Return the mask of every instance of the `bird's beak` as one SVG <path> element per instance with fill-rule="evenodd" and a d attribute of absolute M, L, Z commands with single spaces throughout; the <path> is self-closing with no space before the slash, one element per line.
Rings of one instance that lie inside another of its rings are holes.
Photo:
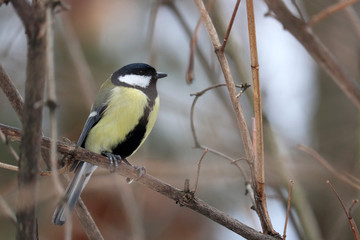
<path fill-rule="evenodd" d="M 157 73 L 156 78 L 158 79 L 162 78 L 167 77 L 167 74 L 166 73 L 158 72 Z"/>

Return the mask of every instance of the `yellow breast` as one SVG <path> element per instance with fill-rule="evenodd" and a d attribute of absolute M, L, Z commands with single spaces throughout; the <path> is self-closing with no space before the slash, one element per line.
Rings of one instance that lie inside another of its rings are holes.
<path fill-rule="evenodd" d="M 103 151 L 111 151 L 112 148 L 124 141 L 128 133 L 133 130 L 135 126 L 139 123 L 139 119 L 143 116 L 144 110 L 148 103 L 148 97 L 141 91 L 135 88 L 115 87 L 112 92 L 108 102 L 108 106 L 100 121 L 90 130 L 85 143 L 85 148 L 96 153 L 100 153 Z M 159 107 L 159 100 L 157 96 L 153 109 L 150 113 L 144 138 L 139 146 L 143 143 L 145 139 L 149 134 L 155 123 Z"/>

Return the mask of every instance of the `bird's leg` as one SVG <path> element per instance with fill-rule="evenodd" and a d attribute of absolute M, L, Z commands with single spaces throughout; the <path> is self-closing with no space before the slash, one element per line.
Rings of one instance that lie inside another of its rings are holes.
<path fill-rule="evenodd" d="M 135 166 L 128 162 L 126 158 L 122 159 L 120 155 L 117 155 L 107 151 L 102 151 L 101 154 L 109 158 L 110 162 L 109 169 L 110 167 L 110 172 L 115 172 L 118 168 L 118 164 L 122 162 L 123 162 L 128 165 L 134 167 L 137 171 L 138 169 L 138 177 L 134 179 L 128 178 L 126 179 L 127 183 L 131 184 L 134 180 L 136 181 L 140 179 L 146 172 L 146 168 L 144 167 Z"/>

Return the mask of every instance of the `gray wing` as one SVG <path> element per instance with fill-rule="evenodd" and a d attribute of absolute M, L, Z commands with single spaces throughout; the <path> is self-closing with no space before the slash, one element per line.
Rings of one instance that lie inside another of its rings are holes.
<path fill-rule="evenodd" d="M 100 120 L 107 106 L 107 105 L 104 104 L 93 111 L 90 114 L 84 126 L 81 134 L 78 140 L 77 145 L 83 147 L 85 147 L 85 141 L 87 136 L 89 132 Z M 76 160 L 73 164 L 70 169 L 70 171 L 73 171 L 78 166 L 80 161 Z"/>
<path fill-rule="evenodd" d="M 98 123 L 102 116 L 107 106 L 108 105 L 103 105 L 91 112 L 85 124 L 81 134 L 78 140 L 77 145 L 84 147 L 83 145 L 85 144 L 85 140 L 88 134 L 92 127 L 93 127 Z"/>

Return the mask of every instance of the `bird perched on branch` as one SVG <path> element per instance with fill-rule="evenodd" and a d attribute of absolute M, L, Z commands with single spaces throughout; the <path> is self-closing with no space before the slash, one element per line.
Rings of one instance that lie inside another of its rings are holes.
<path fill-rule="evenodd" d="M 112 74 L 110 78 L 103 82 L 81 134 L 77 144 L 82 147 L 93 152 L 101 154 L 108 157 L 115 168 L 117 167 L 118 161 L 124 160 L 136 152 L 146 139 L 153 127 L 156 120 L 159 108 L 159 99 L 156 87 L 157 80 L 166 77 L 167 74 L 158 72 L 152 67 L 146 64 L 140 63 L 135 63 L 124 66 Z M 72 212 L 81 193 L 97 166 L 86 162 L 76 161 L 71 168 L 71 170 L 75 169 L 75 175 L 67 188 L 64 196 L 57 206 L 52 219 L 53 223 L 57 225 L 63 225 L 66 220 L 66 214 Z"/>

